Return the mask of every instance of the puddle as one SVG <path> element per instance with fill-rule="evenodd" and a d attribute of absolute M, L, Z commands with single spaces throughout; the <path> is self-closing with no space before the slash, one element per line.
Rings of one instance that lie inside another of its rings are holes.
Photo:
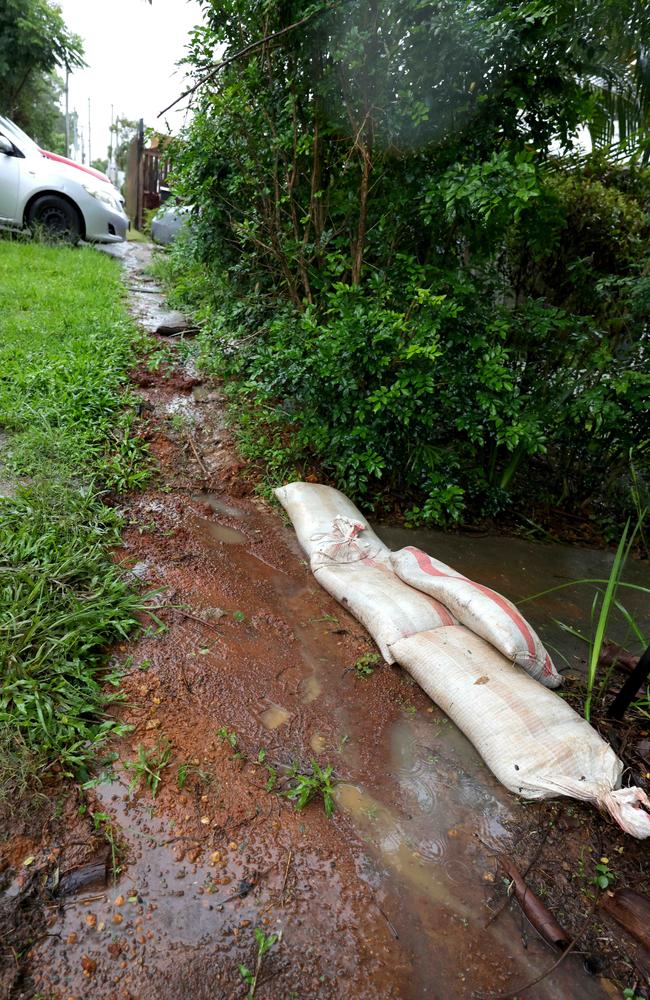
<path fill-rule="evenodd" d="M 212 541 L 213 540 L 221 544 L 232 545 L 243 545 L 247 543 L 248 539 L 244 534 L 236 529 L 217 523 L 196 515 L 192 515 L 190 519 L 192 527 L 200 533 L 202 538 Z"/>
<path fill-rule="evenodd" d="M 470 742 L 439 710 L 435 708 L 431 721 L 419 717 L 395 722 L 390 733 L 391 760 L 394 775 L 409 804 L 416 804 L 425 819 L 426 829 L 421 831 L 418 850 L 425 856 L 441 860 L 448 851 L 450 837 L 455 840 L 461 828 L 475 827 L 484 845 L 496 851 L 502 850 L 509 839 L 507 825 L 514 817 L 511 798 L 487 768 Z"/>
<path fill-rule="evenodd" d="M 259 718 L 265 728 L 270 731 L 275 730 L 288 721 L 292 714 L 283 707 L 274 704 L 260 714 Z"/>
<path fill-rule="evenodd" d="M 245 516 L 244 512 L 240 509 L 228 503 L 223 499 L 215 494 L 208 492 L 199 492 L 192 495 L 192 499 L 209 505 L 214 512 L 218 513 L 222 513 L 232 517 L 241 518 Z"/>
<path fill-rule="evenodd" d="M 321 695 L 323 688 L 322 684 L 318 677 L 314 674 L 306 678 L 301 686 L 302 694 L 302 700 L 303 704 L 308 704 L 316 700 Z"/>
<path fill-rule="evenodd" d="M 294 836 L 292 851 L 287 852 L 286 831 L 278 821 L 234 834 L 236 843 L 219 828 L 212 833 L 199 825 L 196 836 L 177 835 L 173 825 L 158 815 L 158 807 L 147 794 L 129 798 L 125 784 L 118 780 L 98 786 L 96 791 L 103 813 L 120 831 L 121 856 L 128 857 L 125 873 L 104 891 L 68 899 L 58 912 L 56 934 L 50 935 L 37 979 L 38 995 L 74 996 L 89 1000 L 123 997 L 141 1000 L 187 1000 L 187 996 L 236 997 L 245 995 L 238 967 L 255 956 L 254 927 L 283 935 L 280 966 L 274 952 L 266 965 L 272 970 L 274 959 L 284 976 L 281 994 L 260 990 L 260 998 L 310 995 L 334 998 L 337 977 L 354 982 L 354 995 L 361 995 L 364 972 L 368 975 L 368 958 L 361 964 L 347 941 L 344 948 L 337 947 L 334 938 L 314 949 L 314 922 L 308 909 L 312 895 L 317 902 L 318 920 L 335 929 L 351 928 L 365 941 L 382 956 L 386 947 L 375 943 L 379 915 L 369 914 L 366 928 L 358 928 L 357 901 L 327 850 Z M 375 976 L 382 977 L 376 958 L 372 963 Z M 289 826 L 296 827 L 298 823 L 289 813 Z"/>
<path fill-rule="evenodd" d="M 391 809 L 379 802 L 363 789 L 353 785 L 342 783 L 336 786 L 334 794 L 337 807 L 352 817 L 355 824 L 363 833 L 363 838 L 393 874 L 424 893 L 434 902 L 447 904 L 456 914 L 467 916 L 467 911 L 460 901 L 452 898 L 445 881 L 441 879 L 431 864 L 432 858 L 426 857 L 417 849 L 415 840 L 408 833 L 404 825 Z"/>
<path fill-rule="evenodd" d="M 180 417 L 188 423 L 196 423 L 198 419 L 195 400 L 191 396 L 179 395 L 164 403 L 162 407 L 163 413 L 170 417 Z"/>
<path fill-rule="evenodd" d="M 340 784 L 336 790 L 337 804 L 353 818 L 375 855 L 392 874 L 423 892 L 433 901 L 443 904 L 457 916 L 470 917 L 483 907 L 482 888 L 485 861 L 477 863 L 476 832 L 485 847 L 496 851 L 506 849 L 509 841 L 507 824 L 513 817 L 506 793 L 500 789 L 464 736 L 436 710 L 435 720 L 420 718 L 397 720 L 388 732 L 390 770 L 381 787 L 390 806 L 371 795 L 365 788 Z M 471 901 L 459 889 L 465 884 L 479 889 L 479 897 Z"/>
<path fill-rule="evenodd" d="M 140 560 L 127 571 L 127 575 L 133 579 L 136 580 L 144 581 L 151 567 L 151 563 L 147 560 Z"/>
<path fill-rule="evenodd" d="M 366 853 L 358 861 L 359 874 L 374 887 L 382 901 L 394 892 L 402 904 L 385 912 L 402 940 L 408 940 L 413 966 L 413 997 L 469 997 L 486 975 L 498 982 L 501 971 L 508 970 L 502 984 L 524 984 L 534 977 L 531 972 L 549 967 L 553 960 L 542 940 L 529 928 L 526 949 L 521 947 L 522 919 L 516 910 L 506 911 L 486 928 L 491 912 L 487 905 L 499 877 L 494 856 L 499 851 L 507 852 L 512 842 L 508 822 L 521 819 L 515 802 L 486 769 L 465 737 L 436 708 L 431 719 L 419 717 L 396 721 L 387 734 L 389 758 L 378 762 L 377 786 L 372 793 L 362 785 L 339 783 L 334 792 L 337 808 L 349 816 L 362 839 Z M 579 958 L 573 958 L 556 971 L 543 986 L 529 995 L 537 1000 L 593 1000 L 606 996 L 598 982 L 584 974 Z M 431 968 L 432 946 L 435 950 L 435 985 L 426 974 Z"/>

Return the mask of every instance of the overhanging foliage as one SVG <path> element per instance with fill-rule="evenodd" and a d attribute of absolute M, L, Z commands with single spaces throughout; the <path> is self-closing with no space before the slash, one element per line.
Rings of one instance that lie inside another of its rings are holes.
<path fill-rule="evenodd" d="M 201 304 L 215 357 L 267 424 L 266 451 L 283 470 L 287 460 L 320 464 L 345 488 L 367 499 L 390 490 L 415 520 L 435 522 L 497 512 L 532 489 L 552 506 L 595 496 L 609 507 L 647 433 L 648 184 L 642 173 L 591 164 L 591 175 L 566 171 L 559 153 L 572 148 L 579 125 L 589 126 L 603 110 L 594 98 L 593 71 L 607 59 L 621 71 L 628 51 L 646 38 L 648 13 L 637 2 L 565 4 L 403 0 L 334 4 L 296 29 L 256 46 L 198 88 L 195 118 L 175 149 L 178 191 L 202 211 L 190 243 L 177 254 L 186 296 Z M 215 50 L 226 57 L 307 17 L 316 5 L 204 1 L 205 25 L 194 34 L 190 59 L 199 80 L 212 72 Z M 616 37 L 604 29 L 616 17 Z"/>

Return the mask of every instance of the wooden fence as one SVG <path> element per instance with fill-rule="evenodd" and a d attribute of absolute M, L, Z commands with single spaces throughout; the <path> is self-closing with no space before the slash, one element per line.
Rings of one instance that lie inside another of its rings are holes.
<path fill-rule="evenodd" d="M 145 211 L 158 208 L 162 202 L 161 191 L 169 171 L 169 167 L 165 154 L 165 149 L 169 141 L 169 137 L 155 135 L 150 138 L 149 145 L 145 146 L 143 121 L 140 120 L 136 135 L 130 144 L 127 165 L 125 188 L 126 212 L 133 226 L 138 230 L 142 230 Z"/>

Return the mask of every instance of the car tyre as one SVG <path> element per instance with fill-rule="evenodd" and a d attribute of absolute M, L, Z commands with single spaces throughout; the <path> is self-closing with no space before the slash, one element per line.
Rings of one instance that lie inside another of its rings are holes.
<path fill-rule="evenodd" d="M 37 197 L 29 209 L 27 222 L 33 232 L 43 231 L 50 236 L 74 243 L 79 241 L 81 233 L 80 219 L 77 210 L 66 200 L 54 194 Z"/>

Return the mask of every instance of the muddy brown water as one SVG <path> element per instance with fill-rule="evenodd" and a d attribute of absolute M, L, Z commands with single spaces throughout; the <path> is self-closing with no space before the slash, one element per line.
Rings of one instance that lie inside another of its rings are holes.
<path fill-rule="evenodd" d="M 128 702 L 118 711 L 134 730 L 115 746 L 121 762 L 135 760 L 139 745 L 154 749 L 167 739 L 174 753 L 154 800 L 145 786 L 129 790 L 133 773 L 118 763 L 113 776 L 90 793 L 89 811 L 109 818 L 123 870 L 108 890 L 52 908 L 48 938 L 33 949 L 33 972 L 43 995 L 61 1000 L 193 1000 L 245 997 L 239 964 L 255 967 L 254 927 L 280 935 L 261 972 L 257 1000 L 323 998 L 433 1000 L 513 993 L 555 963 L 556 957 L 512 907 L 486 926 L 504 894 L 495 858 L 537 829 L 538 806 L 519 802 L 499 785 L 466 739 L 399 668 L 381 665 L 366 680 L 354 676 L 355 659 L 374 648 L 361 627 L 314 582 L 290 526 L 238 485 L 238 464 L 214 393 L 194 393 L 202 468 L 198 468 L 182 434 L 169 430 L 169 405 L 178 396 L 161 375 L 143 394 L 156 413 L 154 448 L 165 482 L 126 502 L 127 528 L 120 560 L 146 567 L 145 586 L 167 588 L 169 603 L 191 612 L 169 611 L 166 633 L 150 632 L 117 652 L 115 660 L 128 665 L 123 684 Z M 378 526 L 379 534 L 392 549 L 413 543 L 516 600 L 578 576 L 606 576 L 609 555 L 501 538 L 472 538 Z M 336 813 L 330 822 L 316 802 L 301 813 L 265 786 L 268 773 L 258 759 L 259 747 L 281 776 L 293 760 L 334 765 Z M 575 668 L 584 660 L 584 650 L 551 621 L 555 616 L 578 628 L 588 622 L 589 602 L 578 589 L 547 596 L 529 607 L 530 618 Z M 612 985 L 584 973 L 581 955 L 573 955 L 525 995 L 533 1000 L 594 1000 L 611 994 Z M 146 251 L 132 250 L 131 275 L 146 263 Z M 217 734 L 221 726 L 238 735 L 235 749 Z M 178 788 L 177 767 L 189 764 L 187 784 Z M 150 296 L 140 295 L 136 307 L 145 310 Z M 632 569 L 633 579 L 648 580 L 644 570 Z"/>

